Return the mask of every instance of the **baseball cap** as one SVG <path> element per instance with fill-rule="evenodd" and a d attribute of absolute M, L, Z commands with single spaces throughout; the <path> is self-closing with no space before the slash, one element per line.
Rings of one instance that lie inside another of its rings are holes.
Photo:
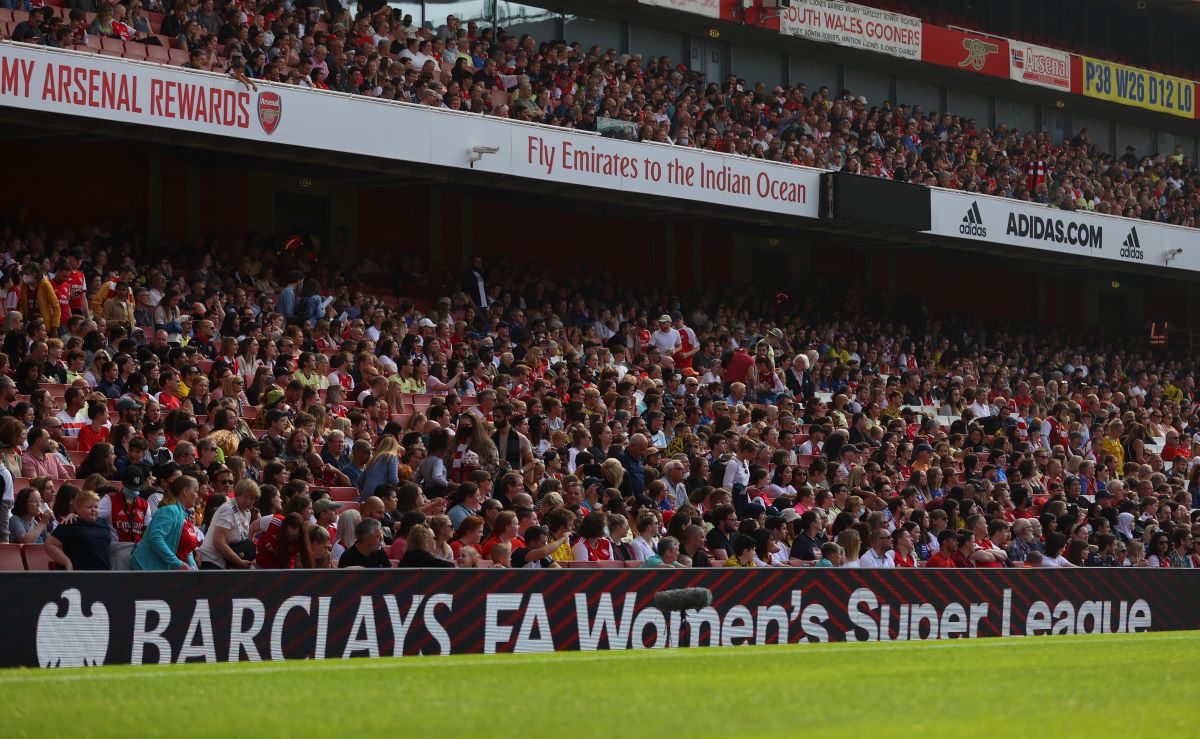
<path fill-rule="evenodd" d="M 248 449 L 257 448 L 261 446 L 262 442 L 258 439 L 252 436 L 250 436 L 241 440 L 238 445 L 238 451 L 241 452 Z"/>
<path fill-rule="evenodd" d="M 786 523 L 790 523 L 799 520 L 800 516 L 794 508 L 788 507 L 783 509 L 779 515 Z"/>
<path fill-rule="evenodd" d="M 583 482 L 583 489 L 586 490 L 594 485 L 599 484 L 603 485 L 603 481 L 599 478 L 595 477 L 586 477 Z"/>
<path fill-rule="evenodd" d="M 659 322 L 671 322 L 671 316 L 667 314 L 661 314 L 658 319 Z"/>
<path fill-rule="evenodd" d="M 135 490 L 140 491 L 148 487 L 148 482 L 149 474 L 141 464 L 130 464 L 124 471 L 121 476 L 121 481 L 125 487 Z"/>
<path fill-rule="evenodd" d="M 263 393 L 262 398 L 263 405 L 272 405 L 283 399 L 284 395 L 283 390 L 277 387 L 272 387 Z"/>
<path fill-rule="evenodd" d="M 422 318 L 418 323 L 418 328 L 436 328 L 436 326 L 432 320 L 428 318 Z"/>
<path fill-rule="evenodd" d="M 281 419 L 287 418 L 287 413 L 281 410 L 275 410 L 267 411 L 266 418 L 267 424 L 271 424 Z"/>
<path fill-rule="evenodd" d="M 317 515 L 328 510 L 336 510 L 341 508 L 342 504 L 333 501 L 327 498 L 322 498 L 312 503 L 313 513 Z"/>
<path fill-rule="evenodd" d="M 129 410 L 139 409 L 143 408 L 143 404 L 134 398 L 128 396 L 124 396 L 117 401 L 116 408 L 118 412 Z"/>
<path fill-rule="evenodd" d="M 915 452 L 920 453 L 922 452 L 931 453 L 935 452 L 933 448 L 927 444 L 920 444 L 915 447 Z"/>

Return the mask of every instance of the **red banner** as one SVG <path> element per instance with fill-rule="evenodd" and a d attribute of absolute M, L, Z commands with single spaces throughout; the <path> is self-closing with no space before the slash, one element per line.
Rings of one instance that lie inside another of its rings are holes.
<path fill-rule="evenodd" d="M 922 61 L 1003 78 L 1009 78 L 1009 47 L 1007 39 L 945 28 L 925 23 L 923 27 Z"/>

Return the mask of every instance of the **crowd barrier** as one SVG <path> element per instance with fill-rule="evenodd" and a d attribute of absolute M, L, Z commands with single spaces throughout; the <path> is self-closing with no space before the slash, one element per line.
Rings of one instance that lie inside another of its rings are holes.
<path fill-rule="evenodd" d="M 10 601 L 0 612 L 0 667 L 60 667 L 105 664 L 148 664 L 578 650 L 629 649 L 841 641 L 888 641 L 1200 629 L 1200 573 L 1191 570 L 1125 569 L 881 570 L 829 569 L 520 570 L 403 570 L 116 573 L 0 573 L 0 589 Z M 664 614 L 650 604 L 656 591 L 701 586 L 712 590 L 713 606 L 693 612 Z"/>

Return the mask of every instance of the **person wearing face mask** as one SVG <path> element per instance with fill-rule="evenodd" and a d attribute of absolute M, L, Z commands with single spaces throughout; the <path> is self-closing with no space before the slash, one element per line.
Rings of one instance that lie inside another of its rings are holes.
<path fill-rule="evenodd" d="M 173 460 L 170 449 L 166 445 L 167 441 L 162 425 L 155 422 L 145 424 L 143 428 L 143 435 L 147 443 L 147 448 L 143 462 L 151 468 L 156 468 Z"/>
<path fill-rule="evenodd" d="M 100 504 L 99 519 L 107 523 L 110 529 L 110 537 L 111 545 L 110 558 L 113 570 L 128 570 L 131 556 L 137 544 L 141 542 L 147 527 L 152 518 L 147 500 L 139 496 L 136 490 L 128 486 L 119 491 L 110 486 L 104 485 L 95 491 L 102 496 Z"/>
<path fill-rule="evenodd" d="M 22 271 L 22 282 L 19 299 L 19 310 L 26 316 L 40 315 L 44 320 L 47 333 L 51 336 L 56 336 L 61 323 L 61 311 L 57 295 L 51 282 L 36 264 L 30 263 L 25 265 Z"/>

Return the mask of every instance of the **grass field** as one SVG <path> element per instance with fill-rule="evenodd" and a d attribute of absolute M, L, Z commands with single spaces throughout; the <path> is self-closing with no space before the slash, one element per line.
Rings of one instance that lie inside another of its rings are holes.
<path fill-rule="evenodd" d="M 530 738 L 697 736 L 730 737 L 848 736 L 967 737 L 1180 737 L 1200 734 L 1200 631 L 1154 634 L 881 644 L 843 644 L 544 655 L 513 655 L 160 667 L 112 667 L 58 671 L 0 670 L 0 692 L 5 702 L 4 736 L 150 736 L 329 737 L 356 736 Z"/>

